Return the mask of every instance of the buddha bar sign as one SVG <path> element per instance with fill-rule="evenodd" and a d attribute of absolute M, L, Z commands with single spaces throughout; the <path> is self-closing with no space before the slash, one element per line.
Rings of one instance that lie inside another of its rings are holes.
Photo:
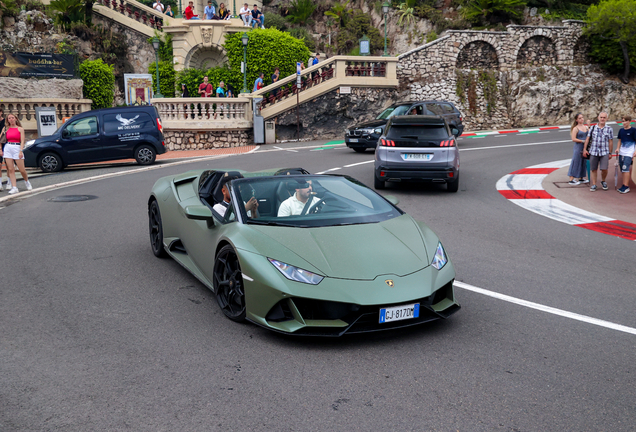
<path fill-rule="evenodd" d="M 71 78 L 75 77 L 75 69 L 74 56 L 61 54 L 37 53 L 22 53 L 20 52 L 12 53 L 4 51 L 0 51 L 0 77 L 35 77 L 58 78 Z"/>

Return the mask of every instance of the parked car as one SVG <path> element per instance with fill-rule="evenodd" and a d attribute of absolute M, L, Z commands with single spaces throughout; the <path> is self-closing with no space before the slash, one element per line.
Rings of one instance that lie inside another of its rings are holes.
<path fill-rule="evenodd" d="M 456 137 L 459 132 L 456 128 L 450 128 L 445 119 L 438 116 L 427 116 L 408 115 L 392 117 L 387 124 L 385 132 L 380 138 L 380 143 L 375 153 L 375 168 L 374 185 L 376 189 L 383 189 L 386 182 L 424 181 L 439 183 L 446 183 L 449 192 L 457 192 L 459 185 L 459 152 L 456 141 Z"/>
<path fill-rule="evenodd" d="M 375 120 L 362 123 L 356 127 L 345 130 L 345 142 L 347 146 L 358 152 L 363 152 L 369 148 L 376 148 L 380 137 L 383 133 L 388 119 L 397 115 L 436 115 L 445 119 L 450 127 L 457 128 L 459 137 L 463 132 L 464 128 L 462 121 L 462 116 L 458 109 L 450 102 L 430 100 L 429 101 L 409 102 L 403 102 L 392 105 L 384 110 Z"/>
<path fill-rule="evenodd" d="M 170 256 L 212 291 L 222 312 L 232 321 L 249 321 L 273 331 L 294 335 L 331 336 L 400 328 L 446 318 L 460 309 L 453 291 L 455 270 L 438 237 L 426 224 L 416 221 L 397 207 L 397 199 L 381 196 L 352 177 L 331 175 L 309 175 L 302 169 L 243 172 L 216 169 L 192 171 L 160 178 L 152 188 L 148 201 L 150 247 L 157 257 Z M 290 202 L 304 196 L 306 200 L 304 206 L 288 213 L 280 211 Z M 246 208 L 251 199 L 259 202 L 256 210 Z"/>
<path fill-rule="evenodd" d="M 158 112 L 155 106 L 135 106 L 93 110 L 76 115 L 67 121 L 52 135 L 26 142 L 24 150 L 25 162 L 26 167 L 38 167 L 45 172 L 56 172 L 71 164 L 75 164 L 134 158 L 140 164 L 145 165 L 154 163 L 157 154 L 166 153 L 162 124 Z"/>

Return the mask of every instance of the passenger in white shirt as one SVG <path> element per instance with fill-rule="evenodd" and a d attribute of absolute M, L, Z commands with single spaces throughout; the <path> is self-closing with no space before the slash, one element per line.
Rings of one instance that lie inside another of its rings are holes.
<path fill-rule="evenodd" d="M 312 200 L 310 206 L 308 207 L 308 211 L 313 206 L 319 203 L 320 199 L 312 195 L 312 187 L 311 182 L 307 182 L 307 188 L 297 188 L 295 194 L 283 202 L 279 208 L 278 213 L 278 217 L 283 217 L 295 215 L 300 215 L 308 200 L 311 196 Z"/>
<path fill-rule="evenodd" d="M 244 23 L 244 26 L 249 26 L 251 25 L 252 17 L 251 11 L 249 8 L 248 3 L 245 3 L 243 7 L 240 9 L 239 14 Z"/>
<path fill-rule="evenodd" d="M 213 206 L 213 210 L 217 212 L 222 217 L 224 217 L 227 210 L 231 204 L 231 196 L 227 184 L 224 184 L 222 188 L 223 197 L 224 201 L 222 203 L 218 203 Z M 252 211 L 254 211 L 254 218 L 258 217 L 257 216 L 258 202 L 255 197 L 251 197 L 249 201 L 245 204 L 245 208 L 247 212 L 248 217 L 252 217 Z"/>
<path fill-rule="evenodd" d="M 164 12 L 164 6 L 161 2 L 160 0 L 157 0 L 153 5 L 152 7 L 159 12 L 162 13 Z"/>

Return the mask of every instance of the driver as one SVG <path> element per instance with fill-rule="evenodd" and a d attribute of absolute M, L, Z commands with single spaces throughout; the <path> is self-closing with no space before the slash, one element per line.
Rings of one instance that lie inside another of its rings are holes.
<path fill-rule="evenodd" d="M 231 202 L 231 196 L 226 182 L 222 187 L 223 201 L 214 205 L 212 209 L 222 216 L 223 218 Z M 258 202 L 255 197 L 251 197 L 249 201 L 245 204 L 245 208 L 247 212 L 248 217 L 258 218 L 257 217 Z M 254 216 L 251 215 L 254 214 Z"/>
<path fill-rule="evenodd" d="M 299 184 L 294 195 L 284 201 L 280 206 L 278 212 L 278 217 L 283 217 L 295 215 L 301 215 L 301 214 L 311 196 L 311 204 L 308 205 L 305 213 L 313 206 L 319 203 L 321 200 L 313 195 L 311 181 L 301 181 Z"/>

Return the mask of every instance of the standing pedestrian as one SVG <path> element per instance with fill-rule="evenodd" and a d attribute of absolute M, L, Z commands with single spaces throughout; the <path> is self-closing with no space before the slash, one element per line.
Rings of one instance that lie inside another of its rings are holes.
<path fill-rule="evenodd" d="M 174 18 L 174 12 L 172 10 L 170 5 L 167 5 L 165 14 L 170 17 L 173 18 Z"/>
<path fill-rule="evenodd" d="M 216 90 L 216 97 L 226 97 L 226 93 L 224 87 L 225 85 L 223 81 L 220 81 L 218 88 Z"/>
<path fill-rule="evenodd" d="M 253 92 L 255 92 L 259 90 L 264 87 L 264 79 L 263 81 L 264 74 L 263 72 L 259 72 L 259 76 L 258 77 L 255 81 L 254 85 Z"/>
<path fill-rule="evenodd" d="M 624 194 L 630 192 L 629 183 L 630 175 L 629 175 L 633 160 L 636 155 L 636 129 L 631 127 L 631 116 L 627 115 L 623 117 L 623 128 L 618 131 L 618 143 L 616 151 L 619 166 L 622 173 L 622 185 L 617 191 Z"/>
<path fill-rule="evenodd" d="M 32 190 L 32 186 L 28 180 L 27 174 L 25 168 L 23 150 L 25 143 L 25 132 L 16 116 L 8 113 L 5 125 L 7 142 L 4 151 L 1 153 L 4 158 L 9 179 L 12 186 L 8 194 L 14 194 L 18 192 L 14 161 L 17 165 L 20 172 L 25 183 L 27 190 Z"/>
<path fill-rule="evenodd" d="M 318 64 L 320 60 L 320 53 L 317 52 L 312 62 L 311 66 Z"/>
<path fill-rule="evenodd" d="M 2 108 L 0 108 L 0 135 L 1 137 L 4 132 L 5 122 L 4 112 Z M 0 192 L 2 189 L 2 172 L 0 167 Z M 10 180 L 8 180 L 7 185 L 7 190 L 11 190 L 11 185 Z M 4 163 L 4 159 L 0 155 L 0 166 Z M 6 140 L 1 146 L 0 150 L 3 151 L 6 143 Z"/>
<path fill-rule="evenodd" d="M 181 96 L 182 98 L 186 98 L 190 97 L 188 89 L 185 83 L 182 83 L 181 86 Z"/>
<path fill-rule="evenodd" d="M 208 81 L 208 76 L 204 76 L 203 84 L 202 82 L 201 85 L 200 83 L 198 92 L 201 97 L 211 97 L 212 91 L 212 86 Z"/>
<path fill-rule="evenodd" d="M 584 116 L 579 112 L 575 117 L 571 129 L 571 138 L 574 143 L 573 150 L 573 154 L 568 174 L 570 177 L 569 185 L 577 185 L 581 183 L 589 183 L 589 180 L 585 179 L 586 169 L 585 159 L 583 159 L 583 145 L 585 142 L 587 136 L 588 128 L 584 123 Z"/>
<path fill-rule="evenodd" d="M 584 144 L 583 157 L 590 155 L 591 183 L 590 191 L 595 192 L 597 189 L 596 181 L 599 168 L 600 168 L 602 177 L 601 184 L 603 190 L 608 190 L 606 179 L 608 172 L 608 164 L 612 154 L 614 134 L 612 128 L 606 124 L 608 114 L 605 112 L 601 112 L 598 117 L 599 123 L 591 127 L 588 132 L 586 140 Z M 587 146 L 591 142 L 589 154 L 587 151 Z"/>
<path fill-rule="evenodd" d="M 278 67 L 276 67 L 271 77 L 272 84 L 278 82 L 280 74 L 280 71 Z M 277 88 L 272 91 L 272 93 L 275 97 L 276 96 L 278 92 L 279 89 Z"/>
<path fill-rule="evenodd" d="M 161 2 L 161 0 L 156 0 L 152 7 L 160 13 L 163 14 L 164 12 L 164 6 Z"/>

